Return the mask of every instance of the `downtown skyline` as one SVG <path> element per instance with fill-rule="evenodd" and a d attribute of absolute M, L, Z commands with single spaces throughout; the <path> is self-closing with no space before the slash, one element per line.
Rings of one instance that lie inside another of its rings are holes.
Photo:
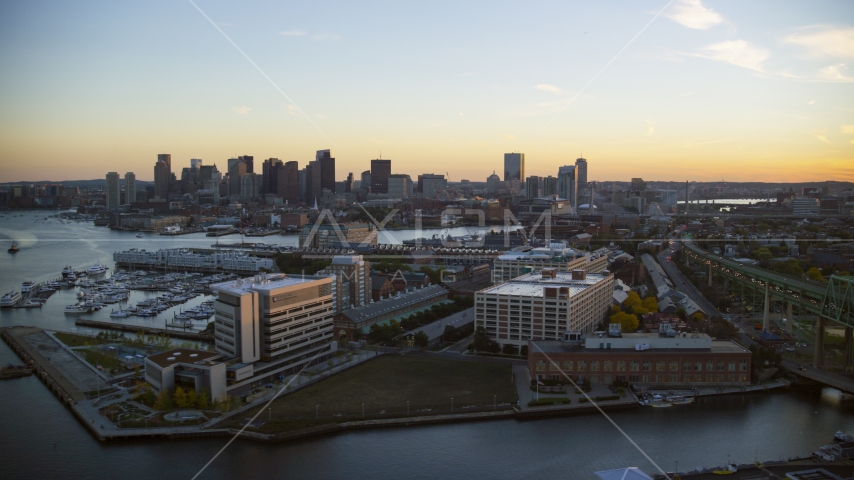
<path fill-rule="evenodd" d="M 591 180 L 631 179 L 782 182 L 854 179 L 854 72 L 847 69 L 854 55 L 854 6 L 840 1 L 819 4 L 754 2 L 745 5 L 679 0 L 619 4 L 619 8 L 544 3 L 531 7 L 503 3 L 488 10 L 472 5 L 417 6 L 328 4 L 301 6 L 259 3 L 249 7 L 201 1 L 129 5 L 90 3 L 1 6 L 0 51 L 5 63 L 0 78 L 1 182 L 103 178 L 106 171 L 136 172 L 140 181 L 151 181 L 157 152 L 170 152 L 177 165 L 198 157 L 224 171 L 228 159 L 247 152 L 262 160 L 273 157 L 306 165 L 318 150 L 330 148 L 337 159 L 337 181 L 369 169 L 372 158 L 393 159 L 393 174 L 449 173 L 451 181 L 483 181 L 494 170 L 502 171 L 505 152 L 526 153 L 526 175 L 549 176 L 583 156 L 591 161 Z"/>

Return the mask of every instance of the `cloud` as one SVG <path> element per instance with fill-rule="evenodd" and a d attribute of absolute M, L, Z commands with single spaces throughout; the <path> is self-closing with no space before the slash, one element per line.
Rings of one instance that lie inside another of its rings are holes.
<path fill-rule="evenodd" d="M 646 119 L 645 122 L 647 126 L 647 136 L 651 136 L 655 131 L 655 123 L 654 121 L 650 119 Z"/>
<path fill-rule="evenodd" d="M 514 134 L 503 134 L 501 135 L 504 139 L 512 141 L 516 139 L 516 135 Z"/>
<path fill-rule="evenodd" d="M 820 130 L 812 129 L 809 134 L 817 139 L 829 144 L 832 143 L 826 136 L 825 134 L 826 130 Z"/>
<path fill-rule="evenodd" d="M 798 32 L 792 33 L 783 39 L 784 43 L 805 47 L 809 56 L 817 58 L 854 58 L 854 27 L 843 28 L 824 25 L 802 27 Z"/>
<path fill-rule="evenodd" d="M 459 112 L 459 116 L 464 116 L 464 113 L 463 112 Z"/>
<path fill-rule="evenodd" d="M 252 110 L 250 107 L 246 106 L 239 106 L 241 107 L 236 107 L 232 108 L 232 111 L 239 114 L 243 114 L 243 115 L 247 114 Z"/>
<path fill-rule="evenodd" d="M 713 27 L 723 22 L 723 17 L 713 10 L 704 6 L 700 0 L 680 0 L 664 15 L 687 28 L 705 30 Z"/>
<path fill-rule="evenodd" d="M 841 133 L 848 135 L 854 135 L 854 125 L 842 125 L 840 128 Z"/>
<path fill-rule="evenodd" d="M 701 53 L 695 55 L 703 58 L 731 64 L 763 73 L 763 62 L 768 59 L 770 55 L 768 51 L 760 47 L 754 46 L 743 40 L 735 40 L 733 41 L 726 41 L 706 46 L 701 49 Z"/>
<path fill-rule="evenodd" d="M 839 63 L 841 64 L 832 65 L 822 69 L 819 72 L 819 77 L 825 81 L 846 82 L 850 82 L 854 81 L 854 77 L 845 75 L 845 71 L 849 68 L 845 64 Z"/>
<path fill-rule="evenodd" d="M 815 100 L 814 99 L 809 101 L 808 100 L 807 105 L 813 105 L 815 104 Z"/>
<path fill-rule="evenodd" d="M 562 93 L 562 90 L 558 87 L 552 85 L 546 84 L 539 84 L 534 87 L 535 88 L 539 90 L 548 92 L 558 94 Z"/>
<path fill-rule="evenodd" d="M 286 36 L 303 36 L 307 34 L 306 30 L 302 29 L 295 29 L 297 30 L 284 31 L 280 32 L 279 35 Z"/>
<path fill-rule="evenodd" d="M 320 114 L 317 114 L 316 112 L 315 116 L 322 119 L 327 120 L 328 120 L 328 118 Z"/>
<path fill-rule="evenodd" d="M 288 105 L 288 110 L 290 114 L 297 116 L 303 116 L 303 114 L 301 110 L 295 106 L 293 105 Z"/>

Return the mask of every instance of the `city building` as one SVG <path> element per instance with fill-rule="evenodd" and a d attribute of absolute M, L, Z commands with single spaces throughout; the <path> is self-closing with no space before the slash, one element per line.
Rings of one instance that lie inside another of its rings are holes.
<path fill-rule="evenodd" d="M 502 183 L 500 177 L 493 172 L 493 174 L 487 177 L 486 182 L 487 188 L 487 192 L 492 193 L 497 192 L 501 187 Z"/>
<path fill-rule="evenodd" d="M 816 198 L 802 197 L 792 199 L 792 214 L 798 216 L 811 216 L 818 215 L 820 211 L 820 200 Z"/>
<path fill-rule="evenodd" d="M 564 332 L 591 333 L 610 311 L 614 287 L 614 277 L 609 273 L 588 273 L 582 269 L 569 272 L 560 272 L 553 268 L 545 268 L 479 291 L 475 295 L 475 328 L 483 325 L 491 338 L 503 346 L 509 345 L 519 348 L 527 345 L 529 340 L 559 340 Z"/>
<path fill-rule="evenodd" d="M 335 158 L 331 157 L 331 153 L 329 149 L 324 150 L 320 150 L 316 152 L 316 161 L 319 162 L 320 168 L 320 189 L 328 189 L 331 193 L 336 193 L 335 176 Z"/>
<path fill-rule="evenodd" d="M 535 248 L 524 252 L 508 251 L 497 257 L 493 262 L 492 279 L 495 284 L 502 283 L 532 272 L 546 268 L 554 269 L 560 272 L 571 272 L 575 270 L 585 270 L 590 273 L 600 273 L 608 268 L 608 258 L 605 251 L 583 252 L 568 247 L 563 243 L 553 243 L 548 247 Z"/>
<path fill-rule="evenodd" d="M 264 275 L 212 285 L 211 289 L 218 295 L 215 304 L 215 350 L 224 356 L 227 363 L 226 376 L 229 391 L 250 387 L 253 382 L 271 382 L 280 376 L 299 371 L 306 363 L 314 364 L 327 360 L 338 348 L 332 341 L 335 291 L 334 277 L 279 275 Z"/>
<path fill-rule="evenodd" d="M 751 373 L 751 351 L 731 341 L 714 340 L 706 334 L 668 332 L 659 333 L 623 333 L 620 337 L 589 335 L 579 341 L 533 340 L 529 342 L 528 357 L 528 367 L 532 378 L 540 380 L 564 380 L 561 369 L 576 382 L 588 384 L 610 384 L 615 381 L 630 382 L 637 386 L 661 389 L 693 387 L 749 385 Z"/>
<path fill-rule="evenodd" d="M 418 182 L 419 190 L 424 198 L 436 198 L 442 193 L 447 191 L 448 186 L 447 181 L 444 177 L 444 175 L 430 174 L 423 174 L 418 176 Z"/>
<path fill-rule="evenodd" d="M 118 210 L 120 203 L 120 192 L 119 175 L 115 172 L 109 172 L 106 176 L 106 184 L 105 188 L 106 198 L 105 203 L 107 211 L 113 211 Z"/>
<path fill-rule="evenodd" d="M 248 155 L 243 155 L 238 157 L 238 161 L 244 163 L 246 169 L 246 173 L 254 173 L 254 156 Z"/>
<path fill-rule="evenodd" d="M 278 194 L 278 170 L 283 165 L 282 161 L 276 158 L 269 158 L 262 163 L 262 180 L 263 178 L 262 194 L 270 194 L 268 193 Z"/>
<path fill-rule="evenodd" d="M 301 248 L 313 248 L 348 247 L 364 243 L 372 245 L 377 245 L 377 236 L 375 226 L 367 224 L 315 225 L 303 225 L 300 235 L 299 244 Z"/>
<path fill-rule="evenodd" d="M 361 188 L 367 191 L 371 188 L 371 171 L 363 171 L 360 176 L 360 188 Z"/>
<path fill-rule="evenodd" d="M 574 166 L 563 166 L 559 168 L 557 183 L 557 193 L 559 197 L 569 200 L 570 204 L 574 211 L 578 208 L 578 185 L 576 167 Z"/>
<path fill-rule="evenodd" d="M 157 162 L 154 168 L 154 198 L 162 200 L 167 200 L 170 187 L 171 173 L 171 155 L 165 154 L 159 154 Z"/>
<path fill-rule="evenodd" d="M 277 173 L 276 190 L 278 196 L 288 203 L 294 205 L 299 203 L 300 199 L 299 170 L 298 161 L 288 161 L 278 168 L 276 172 Z"/>
<path fill-rule="evenodd" d="M 401 174 L 391 174 L 388 179 L 388 198 L 393 199 L 402 199 L 408 197 L 408 193 L 410 189 L 409 184 L 410 179 L 409 175 Z"/>
<path fill-rule="evenodd" d="M 565 199 L 556 198 L 553 196 L 550 197 L 530 198 L 519 201 L 518 206 L 518 218 L 536 221 L 544 212 L 548 212 L 551 216 L 567 215 L 572 213 L 570 202 Z"/>
<path fill-rule="evenodd" d="M 370 262 L 365 261 L 361 255 L 338 255 L 333 257 L 331 265 L 320 271 L 318 275 L 335 275 L 340 283 L 340 287 L 338 291 L 337 314 L 346 309 L 364 306 L 372 301 L 371 290 L 371 281 Z"/>
<path fill-rule="evenodd" d="M 578 184 L 582 189 L 586 189 L 588 181 L 587 170 L 588 165 L 586 159 L 582 158 L 577 158 L 575 164 L 577 174 Z"/>
<path fill-rule="evenodd" d="M 557 178 L 550 176 L 542 178 L 543 188 L 543 194 L 542 192 L 543 197 L 549 197 L 554 196 L 558 194 L 557 183 Z"/>
<path fill-rule="evenodd" d="M 504 153 L 504 181 L 509 182 L 513 180 L 523 181 L 525 178 L 525 153 Z"/>
<path fill-rule="evenodd" d="M 388 194 L 388 181 L 391 174 L 391 160 L 376 159 L 371 161 L 370 179 L 371 193 L 380 194 Z"/>
<path fill-rule="evenodd" d="M 222 354 L 213 352 L 180 348 L 148 356 L 145 360 L 145 379 L 158 393 L 164 390 L 171 392 L 178 386 L 187 391 L 192 390 L 200 395 L 208 391 L 211 398 L 220 401 L 225 400 L 227 396 L 226 383 L 226 364 L 220 361 Z"/>
<path fill-rule="evenodd" d="M 539 188 L 540 178 L 537 176 L 528 176 L 525 183 L 526 194 L 526 198 L 531 199 L 539 197 Z"/>
<path fill-rule="evenodd" d="M 126 172 L 125 177 L 125 203 L 130 204 L 136 202 L 136 185 L 135 174 L 132 172 Z"/>

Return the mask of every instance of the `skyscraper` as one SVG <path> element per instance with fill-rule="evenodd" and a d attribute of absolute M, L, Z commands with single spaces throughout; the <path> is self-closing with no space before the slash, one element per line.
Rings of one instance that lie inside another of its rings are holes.
<path fill-rule="evenodd" d="M 200 159 L 195 158 L 190 160 L 191 165 L 190 168 L 192 169 L 199 170 L 202 166 L 203 161 Z"/>
<path fill-rule="evenodd" d="M 316 160 L 311 162 L 306 166 L 305 173 L 305 181 L 306 185 L 305 190 L 305 203 L 312 206 L 316 199 L 322 196 L 322 190 L 321 175 L 322 175 L 320 162 Z"/>
<path fill-rule="evenodd" d="M 362 172 L 360 177 L 361 181 L 360 185 L 363 190 L 369 191 L 371 187 L 371 172 L 369 171 L 366 171 Z"/>
<path fill-rule="evenodd" d="M 169 184 L 171 179 L 170 166 L 166 159 L 162 158 L 164 155 L 158 155 L 158 160 L 154 168 L 154 196 L 156 199 L 167 200 L 169 191 Z"/>
<path fill-rule="evenodd" d="M 329 149 L 324 150 L 320 150 L 316 152 L 316 161 L 318 161 L 320 166 L 320 189 L 329 189 L 331 193 L 336 193 L 335 182 L 335 158 L 331 157 L 331 153 Z"/>
<path fill-rule="evenodd" d="M 125 194 L 126 202 L 124 203 L 130 204 L 136 202 L 136 191 L 135 174 L 131 172 L 127 172 L 125 176 Z"/>
<path fill-rule="evenodd" d="M 263 162 L 262 167 L 263 189 L 262 194 L 276 194 L 278 191 L 277 184 L 278 174 L 277 169 L 282 165 L 282 161 L 276 158 L 269 158 Z"/>
<path fill-rule="evenodd" d="M 254 173 L 254 156 L 247 155 L 243 155 L 238 157 L 238 160 L 243 162 L 246 166 L 246 173 Z"/>
<path fill-rule="evenodd" d="M 538 176 L 529 176 L 526 180 L 525 184 L 526 188 L 526 197 L 530 199 L 539 197 L 539 180 L 540 180 Z"/>
<path fill-rule="evenodd" d="M 578 158 L 575 163 L 578 180 L 578 185 L 582 190 L 586 188 L 588 182 L 587 169 L 588 165 L 586 159 L 582 158 Z"/>
<path fill-rule="evenodd" d="M 299 170 L 298 161 L 289 161 L 277 169 L 277 195 L 289 204 L 294 205 L 299 203 L 300 199 Z"/>
<path fill-rule="evenodd" d="M 384 194 L 388 194 L 388 179 L 391 174 L 391 160 L 374 159 L 376 160 L 371 160 L 371 193 Z"/>
<path fill-rule="evenodd" d="M 169 174 L 171 175 L 172 171 L 171 160 L 171 154 L 158 154 L 158 161 L 162 160 L 166 162 L 168 169 Z"/>
<path fill-rule="evenodd" d="M 525 177 L 525 157 L 524 153 L 506 153 L 504 156 L 504 176 L 503 180 L 507 182 L 514 180 L 524 181 Z"/>
<path fill-rule="evenodd" d="M 229 159 L 229 196 L 241 196 L 241 176 L 247 173 L 245 162 L 239 159 Z"/>
<path fill-rule="evenodd" d="M 117 172 L 109 172 L 106 176 L 106 186 L 105 190 L 106 196 L 106 200 L 105 204 L 108 211 L 113 211 L 118 210 L 120 203 L 119 176 Z"/>
<path fill-rule="evenodd" d="M 576 167 L 574 166 L 563 166 L 559 168 L 558 177 L 558 193 L 559 197 L 569 200 L 574 211 L 578 207 L 578 187 Z"/>
<path fill-rule="evenodd" d="M 543 197 L 549 197 L 557 195 L 557 178 L 550 175 L 542 179 L 543 187 Z"/>

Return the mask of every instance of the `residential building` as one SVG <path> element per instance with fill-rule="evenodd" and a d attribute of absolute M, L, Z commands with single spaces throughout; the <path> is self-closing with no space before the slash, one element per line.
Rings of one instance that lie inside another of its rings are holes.
<path fill-rule="evenodd" d="M 120 194 L 119 175 L 115 172 L 109 172 L 106 176 L 106 185 L 105 189 L 106 197 L 105 203 L 107 211 L 113 211 L 118 210 L 120 203 Z"/>
<path fill-rule="evenodd" d="M 623 333 L 620 337 L 589 335 L 579 341 L 533 340 L 529 342 L 528 367 L 532 378 L 539 380 L 565 380 L 564 373 L 568 375 L 576 382 L 588 384 L 611 384 L 615 381 L 630 382 L 636 386 L 660 389 L 694 387 L 750 385 L 751 371 L 751 351 L 731 341 L 719 341 L 700 333 L 671 333 Z"/>
<path fill-rule="evenodd" d="M 492 279 L 495 284 L 502 283 L 537 270 L 547 268 L 554 269 L 560 272 L 571 272 L 575 270 L 585 270 L 590 273 L 599 273 L 605 271 L 608 267 L 608 257 L 604 251 L 588 252 L 582 252 L 568 247 L 563 243 L 553 243 L 548 247 L 535 248 L 524 252 L 508 251 L 497 257 L 493 262 Z"/>
<path fill-rule="evenodd" d="M 370 179 L 371 193 L 380 194 L 388 194 L 388 181 L 391 174 L 391 160 L 376 159 L 371 161 Z"/>
<path fill-rule="evenodd" d="M 331 225 L 326 224 L 322 225 L 304 225 L 301 230 L 299 244 L 301 248 L 327 248 L 337 246 L 350 247 L 348 246 L 364 243 L 372 245 L 377 245 L 377 239 L 376 229 L 373 225 L 365 224 L 353 224 Z"/>
<path fill-rule="evenodd" d="M 526 198 L 531 199 L 539 197 L 539 188 L 540 178 L 537 176 L 530 176 L 526 178 L 525 186 L 526 194 Z"/>
<path fill-rule="evenodd" d="M 560 272 L 553 268 L 545 268 L 479 291 L 475 295 L 476 310 L 475 327 L 484 326 L 491 338 L 503 346 L 510 345 L 519 348 L 527 345 L 529 340 L 559 340 L 564 332 L 592 332 L 610 310 L 615 278 L 609 273 L 588 273 L 582 269 L 569 272 Z"/>
<path fill-rule="evenodd" d="M 127 172 L 125 175 L 125 203 L 130 204 L 136 202 L 136 187 L 135 174 L 132 172 Z"/>
<path fill-rule="evenodd" d="M 523 181 L 525 178 L 525 153 L 504 153 L 504 181 L 509 182 L 513 180 Z"/>

